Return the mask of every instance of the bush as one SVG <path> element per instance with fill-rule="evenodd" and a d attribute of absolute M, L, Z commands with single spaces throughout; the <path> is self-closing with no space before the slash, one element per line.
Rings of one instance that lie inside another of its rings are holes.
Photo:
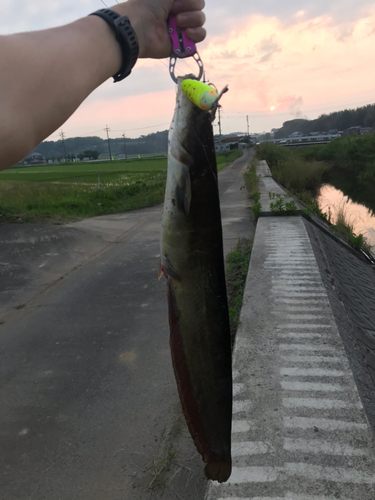
<path fill-rule="evenodd" d="M 288 149 L 271 143 L 264 143 L 258 146 L 257 153 L 257 158 L 266 160 L 270 168 L 274 178 L 288 189 L 294 192 L 310 191 L 314 196 L 324 181 L 326 175 L 330 168 L 326 162 L 318 161 L 314 160 L 308 161 L 304 159 L 294 151 Z"/>

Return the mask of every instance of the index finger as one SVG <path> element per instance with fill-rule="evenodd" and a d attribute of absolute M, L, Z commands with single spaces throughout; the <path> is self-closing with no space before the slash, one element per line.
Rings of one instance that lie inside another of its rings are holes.
<path fill-rule="evenodd" d="M 171 14 L 177 15 L 177 14 L 186 12 L 197 11 L 202 11 L 205 6 L 205 1 L 203 0 L 175 0 L 172 7 Z"/>

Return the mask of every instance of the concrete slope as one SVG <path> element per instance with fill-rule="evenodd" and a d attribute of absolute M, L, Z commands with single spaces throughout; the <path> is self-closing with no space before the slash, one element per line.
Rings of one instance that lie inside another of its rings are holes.
<path fill-rule="evenodd" d="M 258 220 L 234 354 L 234 401 L 232 439 L 233 473 L 226 484 L 210 483 L 205 500 L 348 500 L 373 500 L 375 496 L 375 452 L 372 433 L 368 423 L 338 330 L 304 222 L 298 217 L 266 217 Z"/>
<path fill-rule="evenodd" d="M 219 486 L 212 484 L 207 497 L 208 500 L 243 498 L 277 500 L 330 500 L 336 498 L 369 500 L 375 497 L 375 464 L 372 437 L 330 308 L 327 296 L 303 222 L 299 217 L 261 218 L 258 222 L 234 359 L 234 387 L 233 444 L 234 470 L 227 484 Z"/>

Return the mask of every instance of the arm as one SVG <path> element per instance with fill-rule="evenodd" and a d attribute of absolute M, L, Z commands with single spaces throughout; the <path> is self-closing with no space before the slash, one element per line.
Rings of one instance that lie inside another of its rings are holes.
<path fill-rule="evenodd" d="M 121 50 L 109 26 L 101 19 L 95 16 L 89 16 L 64 26 L 47 30 L 4 36 L 0 38 L 0 170 L 10 167 L 18 161 L 65 122 L 92 91 L 115 73 L 121 67 Z M 140 49 L 139 57 L 161 58 L 170 56 L 170 42 L 166 24 L 166 20 L 170 11 L 176 13 L 178 25 L 187 29 L 187 35 L 195 42 L 203 41 L 206 31 L 201 27 L 205 19 L 202 12 L 203 0 L 131 0 L 115 6 L 111 9 L 128 17 L 137 35 Z"/>

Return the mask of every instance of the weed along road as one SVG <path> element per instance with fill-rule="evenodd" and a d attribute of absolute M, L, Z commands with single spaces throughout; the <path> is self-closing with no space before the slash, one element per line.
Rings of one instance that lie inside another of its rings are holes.
<path fill-rule="evenodd" d="M 89 219 L 65 226 L 27 225 L 1 225 L 0 312 L 1 401 L 0 412 L 0 499 L 66 500 L 134 500 L 181 498 L 185 500 L 204 498 L 206 483 L 203 473 L 204 464 L 195 450 L 181 414 L 169 349 L 165 281 L 157 281 L 161 211 L 161 206 L 132 212 Z M 225 246 L 226 252 L 236 244 L 238 236 L 252 237 L 253 230 L 241 173 L 251 158 L 251 151 L 245 151 L 244 156 L 219 173 Z"/>

